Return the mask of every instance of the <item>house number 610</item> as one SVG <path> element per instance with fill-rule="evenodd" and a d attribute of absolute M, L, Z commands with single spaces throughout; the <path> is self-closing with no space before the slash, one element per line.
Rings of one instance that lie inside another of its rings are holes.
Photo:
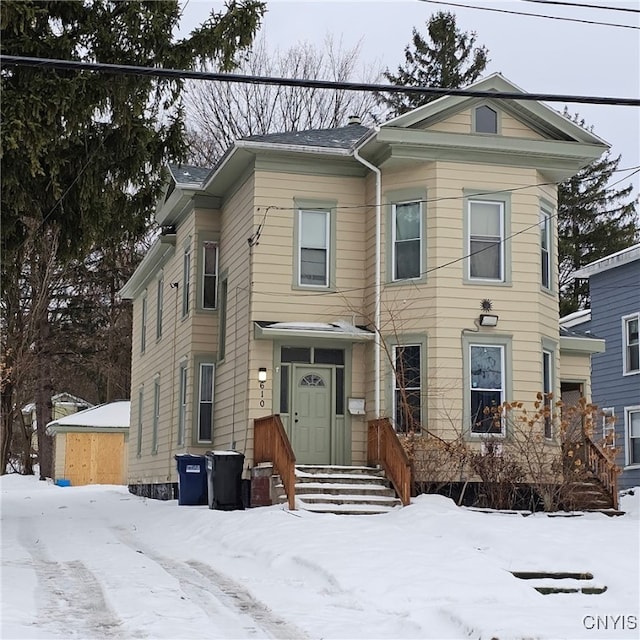
<path fill-rule="evenodd" d="M 260 397 L 259 406 L 263 409 L 265 405 L 264 396 L 264 389 L 265 385 L 264 382 L 260 382 Z"/>

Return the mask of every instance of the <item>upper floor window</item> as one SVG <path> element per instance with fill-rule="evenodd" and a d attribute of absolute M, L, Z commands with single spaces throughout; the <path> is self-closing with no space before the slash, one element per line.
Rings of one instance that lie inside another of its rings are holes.
<path fill-rule="evenodd" d="M 140 349 L 141 353 L 144 353 L 146 349 L 146 337 L 147 327 L 148 305 L 146 291 L 142 299 L 141 320 L 141 336 Z"/>
<path fill-rule="evenodd" d="M 623 375 L 640 373 L 640 341 L 639 337 L 640 313 L 636 313 L 629 316 L 623 317 Z"/>
<path fill-rule="evenodd" d="M 215 309 L 217 305 L 217 290 L 218 268 L 218 247 L 216 243 L 209 241 L 204 241 L 202 247 L 203 254 L 202 267 L 202 305 L 204 309 Z"/>
<path fill-rule="evenodd" d="M 475 108 L 475 131 L 478 133 L 498 134 L 498 116 L 497 111 L 488 106 L 485 105 Z"/>
<path fill-rule="evenodd" d="M 421 347 L 418 343 L 410 345 L 399 345 L 394 347 L 394 414 L 396 430 L 405 433 L 412 431 L 420 431 L 421 425 Z"/>
<path fill-rule="evenodd" d="M 198 442 L 208 442 L 212 441 L 213 421 L 214 380 L 215 365 L 212 363 L 201 363 L 199 369 L 199 386 L 198 409 Z"/>
<path fill-rule="evenodd" d="M 548 214 L 544 210 L 540 210 L 540 236 L 541 258 L 541 286 L 546 289 L 551 289 L 551 271 L 550 248 L 550 219 Z"/>
<path fill-rule="evenodd" d="M 162 336 L 163 307 L 163 302 L 164 280 L 163 275 L 161 275 L 157 283 L 157 296 L 156 303 L 157 301 L 156 312 L 156 339 L 159 340 Z"/>
<path fill-rule="evenodd" d="M 298 243 L 298 268 L 299 280 L 298 285 L 303 286 L 329 287 L 329 272 L 330 212 L 318 210 L 302 210 L 298 212 L 299 218 Z"/>
<path fill-rule="evenodd" d="M 475 131 L 478 133 L 498 134 L 498 116 L 497 111 L 488 106 L 485 105 L 475 108 Z"/>
<path fill-rule="evenodd" d="M 497 412 L 505 399 L 504 352 L 504 345 L 470 345 L 470 369 L 471 433 L 476 434 L 485 434 L 504 435 L 504 426 L 502 416 Z"/>
<path fill-rule="evenodd" d="M 404 202 L 393 205 L 392 241 L 393 245 L 393 280 L 399 280 L 419 278 L 422 271 L 422 202 Z"/>
<path fill-rule="evenodd" d="M 191 251 L 190 246 L 186 246 L 183 255 L 183 275 L 182 298 L 182 318 L 189 314 L 189 310 L 190 296 L 189 296 L 191 272 Z"/>
<path fill-rule="evenodd" d="M 469 279 L 504 281 L 504 203 L 480 200 L 468 200 L 468 224 L 469 234 L 468 239 L 469 271 Z"/>

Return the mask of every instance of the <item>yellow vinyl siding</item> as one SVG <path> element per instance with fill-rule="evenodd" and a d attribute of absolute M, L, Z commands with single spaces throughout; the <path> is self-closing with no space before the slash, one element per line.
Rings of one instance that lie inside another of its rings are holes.
<path fill-rule="evenodd" d="M 580 353 L 560 351 L 560 379 L 564 382 L 579 382 L 583 384 L 583 395 L 589 402 L 591 398 L 591 356 L 587 353 Z"/>
<path fill-rule="evenodd" d="M 499 112 L 499 135 L 511 137 L 540 140 L 546 139 L 544 137 L 510 114 L 502 110 L 498 107 L 491 107 Z M 466 109 L 423 128 L 427 130 L 448 133 L 456 133 L 465 134 L 472 133 L 472 109 Z"/>

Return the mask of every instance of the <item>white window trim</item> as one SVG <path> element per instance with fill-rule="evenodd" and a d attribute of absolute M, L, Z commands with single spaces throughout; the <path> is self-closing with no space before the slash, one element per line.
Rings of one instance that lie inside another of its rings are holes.
<path fill-rule="evenodd" d="M 306 288 L 325 289 L 329 288 L 330 284 L 330 265 L 331 255 L 330 257 L 331 244 L 330 211 L 324 209 L 300 208 L 298 211 L 298 239 L 297 254 L 298 276 L 297 286 Z M 325 284 L 311 284 L 302 282 L 302 263 L 301 258 L 302 254 L 303 216 L 304 212 L 319 213 L 325 215 L 325 249 L 326 253 L 325 268 Z"/>
<path fill-rule="evenodd" d="M 204 240 L 201 244 L 202 248 L 201 299 L 203 309 L 214 310 L 218 308 L 218 289 L 219 267 L 219 246 L 217 242 L 209 240 Z M 205 284 L 207 276 L 216 278 L 215 279 L 214 306 L 205 306 Z M 214 273 L 208 274 L 206 272 L 206 250 L 209 246 L 207 245 L 215 247 L 215 269 Z"/>
<path fill-rule="evenodd" d="M 214 425 L 213 418 L 215 395 L 215 362 L 200 362 L 198 368 L 198 409 L 197 432 L 197 443 L 210 443 L 213 439 L 213 429 Z M 211 414 L 212 418 L 211 427 L 211 439 L 202 439 L 200 427 L 201 409 L 203 403 L 202 396 L 202 384 L 203 380 L 202 376 L 203 368 L 210 366 L 212 369 L 211 392 Z"/>
<path fill-rule="evenodd" d="M 640 328 L 640 312 L 636 312 L 622 317 L 622 357 L 623 367 L 622 376 L 640 375 L 640 369 L 631 371 L 627 371 L 627 350 L 629 345 L 628 342 L 628 332 L 627 325 L 630 320 L 637 320 Z M 639 345 L 639 351 L 640 349 L 640 343 Z"/>
<path fill-rule="evenodd" d="M 504 248 L 505 242 L 505 202 L 497 200 L 482 200 L 471 197 L 468 199 L 467 210 L 467 257 L 468 255 L 467 277 L 470 282 L 506 282 L 505 273 L 505 252 Z M 499 242 L 500 254 L 500 274 L 499 278 L 482 278 L 471 275 L 471 235 L 471 213 L 472 205 L 476 203 L 481 204 L 493 204 L 499 206 L 500 214 L 500 238 Z"/>
<path fill-rule="evenodd" d="M 138 391 L 138 401 L 137 424 L 137 435 L 138 439 L 137 446 L 137 450 L 136 454 L 139 459 L 142 454 L 142 445 L 143 425 L 144 417 L 143 413 L 144 409 L 144 388 L 140 387 Z"/>
<path fill-rule="evenodd" d="M 397 282 L 401 282 L 420 279 L 423 275 L 424 266 L 423 263 L 423 244 L 424 240 L 423 223 L 423 203 L 418 200 L 406 200 L 393 203 L 392 208 L 391 230 L 392 234 L 392 262 L 391 266 L 392 276 L 392 281 Z M 396 268 L 396 217 L 397 206 L 405 205 L 408 204 L 418 204 L 420 208 L 419 215 L 419 263 L 418 274 L 410 278 L 401 278 L 397 277 Z"/>
<path fill-rule="evenodd" d="M 624 408 L 625 439 L 625 468 L 635 469 L 640 467 L 640 462 L 630 462 L 630 455 L 631 425 L 630 415 L 631 413 L 640 412 L 640 405 L 634 405 L 632 406 L 628 406 Z"/>
<path fill-rule="evenodd" d="M 501 387 L 500 391 L 501 397 L 500 405 L 506 401 L 506 377 L 505 373 L 506 357 L 506 345 L 497 343 L 470 343 L 468 352 L 469 364 L 469 378 L 467 382 L 469 390 L 469 416 L 474 417 L 471 410 L 472 404 L 472 395 L 473 391 L 496 391 L 496 389 L 473 388 L 472 383 L 472 350 L 474 347 L 483 348 L 489 347 L 494 348 L 496 347 L 500 349 L 501 368 Z M 501 418 L 501 428 L 499 433 L 474 431 L 474 425 L 470 423 L 470 433 L 473 438 L 484 438 L 488 437 L 501 438 L 506 436 L 506 425 L 504 415 Z"/>
<path fill-rule="evenodd" d="M 606 445 L 606 439 L 608 434 L 612 433 L 613 438 L 611 444 L 609 445 L 611 448 L 615 448 L 615 420 L 616 416 L 614 407 L 606 407 L 601 409 L 602 419 L 602 440 Z M 613 419 L 610 423 L 609 421 L 612 417 Z"/>
<path fill-rule="evenodd" d="M 423 366 L 423 361 L 424 355 L 421 343 L 409 342 L 407 343 L 393 345 L 393 381 L 392 412 L 394 427 L 398 430 L 395 419 L 397 414 L 397 405 L 396 392 L 400 390 L 398 384 L 398 380 L 396 368 L 397 358 L 397 350 L 409 347 L 418 347 L 420 351 L 420 387 L 404 387 L 408 391 L 413 391 L 418 390 L 420 393 L 420 404 L 421 422 L 422 420 L 422 382 L 423 378 L 422 374 Z M 405 433 L 403 430 L 401 433 Z"/>

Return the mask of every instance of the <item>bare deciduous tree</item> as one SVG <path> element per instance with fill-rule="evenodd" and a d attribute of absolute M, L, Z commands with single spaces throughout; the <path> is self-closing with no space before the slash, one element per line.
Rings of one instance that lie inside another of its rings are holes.
<path fill-rule="evenodd" d="M 346 125 L 349 116 L 358 115 L 364 124 L 375 121 L 375 113 L 379 111 L 374 94 L 354 91 L 222 82 L 192 83 L 188 86 L 185 102 L 189 130 L 190 162 L 204 166 L 211 166 L 235 140 L 243 137 L 278 132 L 328 128 Z M 268 49 L 264 36 L 260 38 L 236 70 L 237 74 L 305 79 L 319 79 L 344 82 L 357 79 L 363 82 L 377 82 L 381 76 L 381 70 L 376 71 L 373 66 L 365 68 L 359 63 L 360 45 L 345 49 L 341 40 L 337 42 L 328 34 L 321 49 L 307 42 L 301 42 L 285 51 Z"/>

